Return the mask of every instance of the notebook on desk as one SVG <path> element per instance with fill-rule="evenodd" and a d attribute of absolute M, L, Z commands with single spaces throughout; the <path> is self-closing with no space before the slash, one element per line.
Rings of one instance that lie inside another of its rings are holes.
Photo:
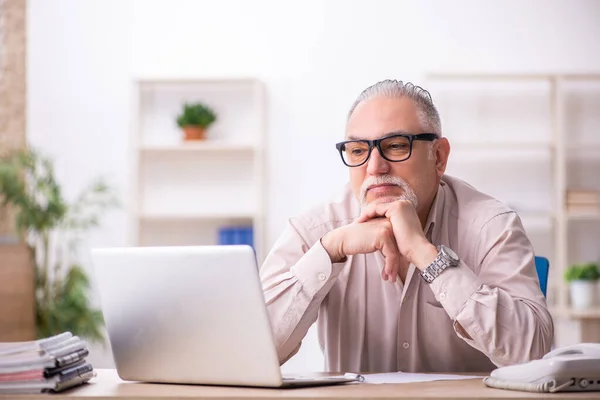
<path fill-rule="evenodd" d="M 356 381 L 360 378 L 351 376 L 317 377 L 282 376 L 259 277 L 255 254 L 250 246 L 230 246 L 146 247 L 92 249 L 91 255 L 101 300 L 101 305 L 118 374 L 123 380 L 170 383 L 270 387 L 291 387 L 339 384 Z"/>

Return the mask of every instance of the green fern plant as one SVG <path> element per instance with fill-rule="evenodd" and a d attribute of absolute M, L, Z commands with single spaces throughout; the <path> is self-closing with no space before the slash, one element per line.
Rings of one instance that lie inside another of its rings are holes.
<path fill-rule="evenodd" d="M 575 264 L 570 266 L 565 272 L 564 277 L 567 282 L 578 281 L 595 281 L 600 279 L 600 270 L 596 263 L 586 263 L 584 264 Z"/>
<path fill-rule="evenodd" d="M 53 162 L 34 149 L 25 149 L 0 158 L 0 200 L 2 206 L 11 206 L 15 211 L 17 232 L 21 240 L 28 245 L 36 270 L 36 327 L 38 339 L 67 331 L 93 341 L 104 343 L 102 314 L 90 304 L 88 296 L 89 281 L 84 269 L 79 262 L 78 249 L 84 234 L 92 228 L 98 226 L 101 214 L 118 203 L 112 189 L 101 179 L 97 179 L 72 202 L 67 202 L 55 177 Z"/>
<path fill-rule="evenodd" d="M 190 126 L 198 126 L 206 128 L 215 122 L 217 117 L 214 111 L 208 106 L 201 103 L 191 104 L 185 103 L 182 112 L 177 118 L 177 123 L 179 127 Z"/>

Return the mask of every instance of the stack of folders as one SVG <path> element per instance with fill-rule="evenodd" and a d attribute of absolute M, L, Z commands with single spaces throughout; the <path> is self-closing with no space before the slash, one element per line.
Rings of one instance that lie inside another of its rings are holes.
<path fill-rule="evenodd" d="M 253 226 L 240 226 L 238 227 L 224 227 L 219 230 L 219 245 L 246 245 L 253 246 L 254 244 Z"/>
<path fill-rule="evenodd" d="M 0 393 L 26 393 L 59 392 L 85 383 L 95 376 L 93 368 L 85 359 L 89 352 L 86 342 L 69 332 L 65 332 L 54 336 L 33 341 L 21 342 L 0 342 Z"/>

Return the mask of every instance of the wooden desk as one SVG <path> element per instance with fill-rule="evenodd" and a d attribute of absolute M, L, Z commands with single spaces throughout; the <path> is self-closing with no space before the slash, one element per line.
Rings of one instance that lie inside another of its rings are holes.
<path fill-rule="evenodd" d="M 480 379 L 453 381 L 443 381 L 403 384 L 353 384 L 336 386 L 292 389 L 269 389 L 157 384 L 125 382 L 120 379 L 114 370 L 97 370 L 97 371 L 97 376 L 86 385 L 62 393 L 50 395 L 45 394 L 31 395 L 0 395 L 0 399 L 59 400 L 89 399 L 100 400 L 124 399 L 128 400 L 165 399 L 190 400 L 195 399 L 275 399 L 279 400 L 320 399 L 338 400 L 343 399 L 441 399 L 445 398 L 464 399 L 482 399 L 499 398 L 522 399 L 542 398 L 561 399 L 600 399 L 600 392 L 547 394 L 540 394 L 487 388 Z"/>

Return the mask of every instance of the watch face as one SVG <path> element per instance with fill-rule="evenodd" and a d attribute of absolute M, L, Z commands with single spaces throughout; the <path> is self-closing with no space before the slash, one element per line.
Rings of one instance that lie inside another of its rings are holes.
<path fill-rule="evenodd" d="M 441 248 L 444 253 L 446 253 L 449 258 L 454 262 L 458 262 L 459 260 L 458 256 L 457 255 L 453 250 L 446 246 L 442 245 Z"/>

